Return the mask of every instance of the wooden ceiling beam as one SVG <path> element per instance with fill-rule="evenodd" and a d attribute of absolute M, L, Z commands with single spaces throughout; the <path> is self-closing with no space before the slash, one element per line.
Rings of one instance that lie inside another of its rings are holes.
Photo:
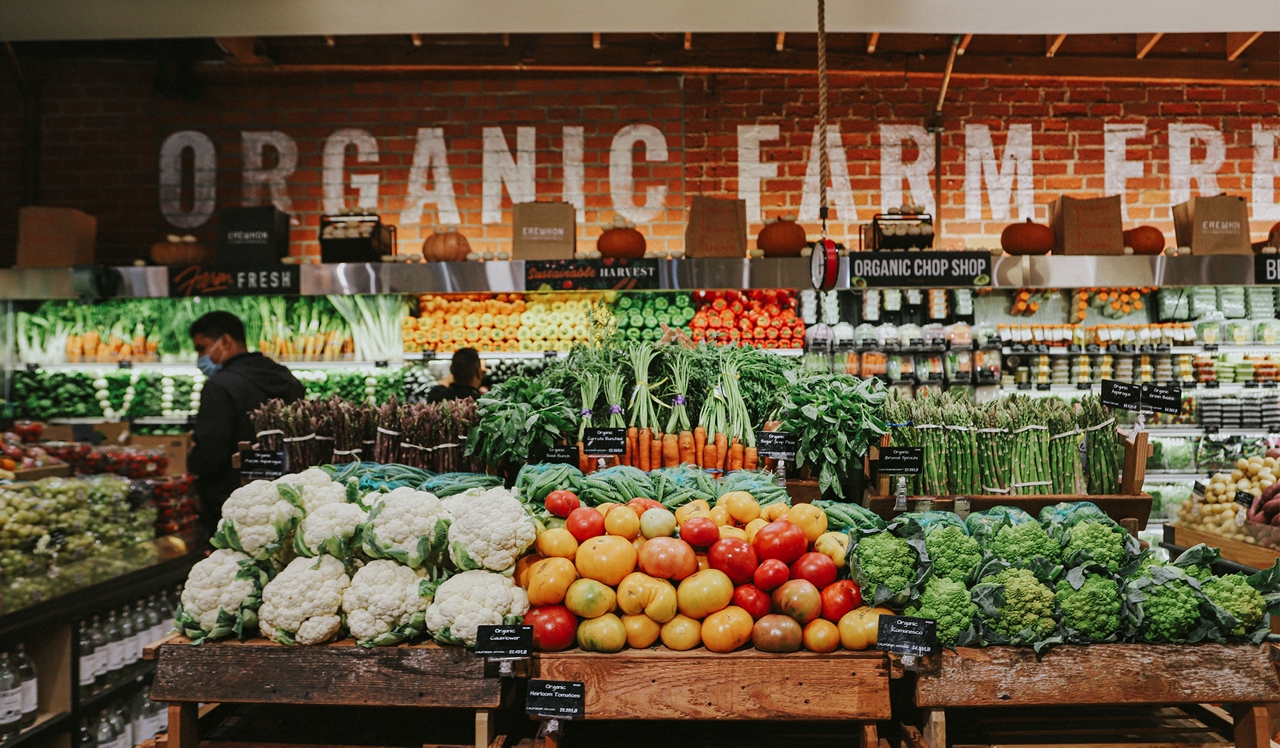
<path fill-rule="evenodd" d="M 253 65 L 268 64 L 272 62 L 269 58 L 256 54 L 257 41 L 256 37 L 218 37 L 214 41 L 232 63 L 240 65 Z"/>
<path fill-rule="evenodd" d="M 874 32 L 869 35 L 867 50 L 867 55 L 874 54 L 880 37 L 880 32 Z"/>
<path fill-rule="evenodd" d="M 1227 33 L 1227 61 L 1235 61 L 1249 46 L 1261 36 L 1263 32 L 1231 32 Z"/>
<path fill-rule="evenodd" d="M 1047 45 L 1045 57 L 1050 58 L 1054 57 L 1066 38 L 1068 34 L 1058 34 L 1056 35 L 1046 35 L 1046 41 Z"/>
<path fill-rule="evenodd" d="M 967 48 L 974 36 L 974 34 L 964 34 L 957 48 L 957 55 L 963 56 Z"/>

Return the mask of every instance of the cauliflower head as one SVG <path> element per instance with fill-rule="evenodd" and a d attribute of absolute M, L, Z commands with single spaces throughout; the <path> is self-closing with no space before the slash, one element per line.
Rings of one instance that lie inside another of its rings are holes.
<path fill-rule="evenodd" d="M 368 516 L 358 505 L 342 503 L 330 503 L 319 506 L 302 520 L 295 533 L 294 540 L 295 549 L 299 556 L 313 557 L 324 553 L 345 560 L 360 543 L 358 532 Z"/>
<path fill-rule="evenodd" d="M 971 537 L 961 528 L 954 525 L 948 525 L 927 533 L 925 541 L 926 549 L 933 566 L 935 576 L 944 578 L 964 584 L 980 563 L 982 556 L 978 541 Z"/>
<path fill-rule="evenodd" d="M 196 643 L 223 638 L 233 634 L 241 638 L 257 624 L 257 611 L 261 601 L 262 588 L 268 579 L 268 572 L 243 553 L 228 549 L 220 549 L 193 565 L 181 594 L 181 605 L 175 615 L 175 622 L 179 631 Z"/>
<path fill-rule="evenodd" d="M 1055 563 L 1062 561 L 1062 550 L 1060 544 L 1051 537 L 1038 522 L 1032 521 L 1014 525 L 1006 524 L 998 531 L 992 540 L 990 549 L 993 555 L 1015 566 L 1024 566 L 1039 557 Z"/>
<path fill-rule="evenodd" d="M 351 583 L 343 563 L 332 557 L 323 555 L 313 559 L 301 557 L 295 559 L 263 588 L 262 604 L 258 612 L 260 631 L 269 639 L 286 644 L 319 644 L 333 639 L 340 631 L 342 620 L 339 614 L 344 592 Z"/>
<path fill-rule="evenodd" d="M 937 622 L 937 635 L 939 642 L 945 645 L 955 645 L 961 634 L 972 626 L 974 616 L 977 612 L 977 606 L 973 603 L 968 589 L 963 582 L 935 576 L 929 579 L 918 601 L 907 607 L 903 615 L 932 619 Z"/>
<path fill-rule="evenodd" d="M 472 570 L 458 574 L 443 582 L 436 591 L 435 596 L 426 613 L 425 623 L 433 638 L 443 644 L 460 644 L 471 647 L 475 645 L 478 626 L 518 623 L 529 608 L 528 595 L 509 577 L 484 570 Z"/>
<path fill-rule="evenodd" d="M 265 560 L 278 550 L 286 537 L 295 527 L 302 515 L 296 492 L 290 487 L 259 480 L 235 490 L 223 504 L 221 521 L 217 532 L 210 542 L 214 547 L 239 551 L 257 560 Z"/>
<path fill-rule="evenodd" d="M 1140 609 L 1137 625 L 1139 640 L 1149 642 L 1179 642 L 1188 641 L 1189 637 L 1201 622 L 1200 600 L 1202 595 L 1192 584 L 1185 572 L 1171 565 L 1163 564 L 1153 564 L 1144 572 L 1144 576 L 1131 580 L 1127 586 L 1130 601 L 1136 603 Z"/>
<path fill-rule="evenodd" d="M 906 589 L 914 579 L 917 557 L 915 551 L 906 540 L 896 537 L 887 531 L 862 537 L 856 545 L 854 552 L 861 575 L 865 581 L 864 587 L 869 586 L 873 588 L 880 585 L 895 593 Z"/>
<path fill-rule="evenodd" d="M 452 561 L 461 570 L 486 569 L 492 571 L 503 572 L 513 568 L 517 560 L 535 541 L 538 529 L 521 502 L 505 488 L 497 487 L 478 494 L 459 507 L 448 530 L 449 554 Z"/>
<path fill-rule="evenodd" d="M 1064 557 L 1075 565 L 1089 561 L 1105 567 L 1111 572 L 1117 572 L 1125 555 L 1124 536 L 1115 526 L 1104 522 L 1088 519 L 1078 523 L 1070 529 Z"/>
<path fill-rule="evenodd" d="M 1078 588 L 1066 579 L 1058 582 L 1055 598 L 1062 612 L 1062 620 L 1069 631 L 1073 633 L 1073 637 L 1093 642 L 1107 640 L 1119 631 L 1121 621 L 1120 616 L 1122 603 L 1119 583 L 1114 579 L 1098 574 L 1085 574 Z"/>
<path fill-rule="evenodd" d="M 383 495 L 370 497 L 374 502 L 363 531 L 363 548 L 368 555 L 376 559 L 384 558 L 393 560 L 416 569 L 429 560 L 434 562 L 442 557 L 448 544 L 448 534 L 451 518 L 438 498 L 432 494 L 403 486 Z"/>
<path fill-rule="evenodd" d="M 286 486 L 296 493 L 298 504 L 306 515 L 326 504 L 348 502 L 347 488 L 344 484 L 333 482 L 328 473 L 319 468 L 309 468 L 301 473 L 284 476 L 272 482 L 278 485 Z"/>
<path fill-rule="evenodd" d="M 1227 636 L 1238 637 L 1246 636 L 1261 624 L 1266 610 L 1265 598 L 1249 583 L 1244 575 L 1238 573 L 1218 578 L 1211 578 L 1202 585 L 1202 591 L 1209 600 L 1232 616 L 1238 623 L 1228 631 L 1224 632 Z"/>
<path fill-rule="evenodd" d="M 974 589 L 974 602 L 978 604 L 980 617 L 994 633 L 1006 640 L 1016 643 L 1027 643 L 1042 640 L 1049 636 L 1057 626 L 1054 619 L 1055 603 L 1054 592 L 1037 579 L 1030 570 L 1010 568 L 985 578 Z M 998 587 L 1003 587 L 1003 602 L 997 602 L 996 596 L 984 593 Z"/>
<path fill-rule="evenodd" d="M 420 636 L 425 629 L 425 614 L 432 597 L 430 584 L 426 582 L 424 569 L 415 570 L 390 560 L 373 560 L 356 572 L 342 598 L 342 606 L 351 635 L 363 646 L 387 646 Z"/>

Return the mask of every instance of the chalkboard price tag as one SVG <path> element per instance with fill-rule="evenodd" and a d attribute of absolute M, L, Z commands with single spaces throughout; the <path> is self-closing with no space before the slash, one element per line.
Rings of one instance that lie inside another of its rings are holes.
<path fill-rule="evenodd" d="M 240 453 L 241 461 L 240 471 L 242 479 L 255 480 L 274 480 L 288 473 L 288 463 L 286 451 L 248 450 Z"/>
<path fill-rule="evenodd" d="M 1141 388 L 1141 401 L 1144 409 L 1167 414 L 1177 415 L 1181 413 L 1183 403 L 1181 386 L 1176 384 L 1165 385 L 1143 384 Z"/>
<path fill-rule="evenodd" d="M 576 445 L 555 445 L 547 449 L 541 462 L 545 464 L 561 464 L 578 465 L 578 459 L 579 455 Z"/>
<path fill-rule="evenodd" d="M 118 369 L 124 370 L 133 368 L 133 361 L 119 361 L 118 364 Z"/>
<path fill-rule="evenodd" d="M 880 448 L 878 468 L 880 473 L 891 474 L 913 475 L 922 473 L 923 465 L 923 447 L 897 447 L 889 446 Z"/>
<path fill-rule="evenodd" d="M 1028 391 L 1032 389 L 1032 383 L 1028 382 L 1021 382 L 1017 384 L 1017 389 L 1021 391 Z"/>
<path fill-rule="evenodd" d="M 544 359 L 554 359 L 558 357 L 558 352 L 553 350 L 549 350 L 543 352 Z"/>
<path fill-rule="evenodd" d="M 1196 481 L 1193 485 L 1193 496 L 1197 501 L 1201 501 L 1204 499 L 1206 492 L 1206 487 L 1203 482 Z"/>
<path fill-rule="evenodd" d="M 625 428 L 586 428 L 584 434 L 584 450 L 586 454 L 595 456 L 608 455 L 621 455 L 626 453 L 627 439 Z"/>
<path fill-rule="evenodd" d="M 1102 404 L 1110 407 L 1133 411 L 1141 410 L 1141 388 L 1137 385 L 1104 379 L 1101 384 L 1101 399 Z"/>
<path fill-rule="evenodd" d="M 531 716 L 558 719 L 570 719 L 583 717 L 585 713 L 585 685 L 580 682 L 536 680 L 530 679 L 528 683 L 525 712 Z"/>
<path fill-rule="evenodd" d="M 1051 383 L 1036 383 L 1035 388 L 1038 391 L 1044 391 L 1046 392 L 1051 391 Z"/>
<path fill-rule="evenodd" d="M 1083 391 L 1088 391 L 1092 389 L 1092 382 L 1076 382 L 1076 389 Z"/>
<path fill-rule="evenodd" d="M 936 631 L 938 623 L 932 619 L 885 615 L 880 615 L 878 623 L 877 649 L 902 655 L 926 656 L 936 653 L 939 648 Z"/>
<path fill-rule="evenodd" d="M 524 625 L 482 625 L 478 627 L 475 654 L 482 657 L 509 658 L 529 657 L 532 653 L 532 626 Z"/>
<path fill-rule="evenodd" d="M 424 363 L 436 359 L 437 355 L 435 351 L 424 351 L 421 355 L 421 359 Z"/>
<path fill-rule="evenodd" d="M 778 431 L 761 431 L 756 433 L 756 442 L 758 454 L 767 458 L 789 460 L 794 459 L 797 449 L 797 440 L 794 434 Z"/>
<path fill-rule="evenodd" d="M 1219 351 L 1219 344 L 1204 344 L 1202 347 L 1203 352 L 1208 353 L 1215 353 Z"/>
<path fill-rule="evenodd" d="M 1250 492 L 1239 490 L 1236 491 L 1234 499 L 1236 503 L 1248 509 L 1251 508 L 1255 497 Z"/>

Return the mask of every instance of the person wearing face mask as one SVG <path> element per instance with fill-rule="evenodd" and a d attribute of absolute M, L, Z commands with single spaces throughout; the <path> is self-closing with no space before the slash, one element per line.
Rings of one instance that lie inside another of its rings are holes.
<path fill-rule="evenodd" d="M 292 402 L 305 397 L 305 389 L 287 368 L 258 353 L 248 352 L 243 323 L 232 313 L 217 310 L 204 315 L 191 324 L 189 332 L 198 356 L 197 366 L 208 378 L 204 383 L 193 435 L 194 445 L 188 459 L 188 471 L 196 476 L 195 484 L 202 501 L 201 525 L 209 534 L 213 533 L 220 518 L 222 502 L 241 484 L 239 470 L 231 466 L 231 458 L 241 441 L 254 441 L 255 434 L 248 415 L 268 400 L 277 399 Z"/>

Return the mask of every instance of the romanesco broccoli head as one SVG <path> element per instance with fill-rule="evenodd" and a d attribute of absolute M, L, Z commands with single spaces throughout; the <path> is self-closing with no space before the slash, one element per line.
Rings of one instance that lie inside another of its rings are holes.
<path fill-rule="evenodd" d="M 961 633 L 970 627 L 978 607 L 973 603 L 968 589 L 964 583 L 941 577 L 934 577 L 929 579 L 920 598 L 905 610 L 905 615 L 933 619 L 937 622 L 937 634 L 939 642 L 945 645 L 954 645 Z"/>
<path fill-rule="evenodd" d="M 1142 604 L 1144 622 L 1146 626 L 1145 640 L 1153 642 L 1175 642 L 1184 640 L 1200 621 L 1200 605 L 1197 593 L 1187 581 L 1179 578 L 1172 578 L 1161 582 L 1149 584 L 1140 589 L 1145 598 Z M 1152 569 L 1164 568 L 1164 565 L 1152 565 Z"/>
<path fill-rule="evenodd" d="M 1229 636 L 1246 636 L 1262 622 L 1266 604 L 1262 595 L 1249 583 L 1244 575 L 1238 573 L 1223 577 L 1210 579 L 1202 585 L 1203 594 L 1215 604 L 1228 612 L 1239 622 L 1237 626 L 1225 633 Z"/>
<path fill-rule="evenodd" d="M 898 592 L 907 588 L 914 579 L 917 558 L 914 550 L 906 540 L 896 537 L 887 531 L 863 537 L 858 543 L 855 550 L 860 568 L 869 586 L 883 585 L 893 592 Z"/>
<path fill-rule="evenodd" d="M 999 530 L 991 543 L 991 550 L 994 555 L 1016 566 L 1023 566 L 1038 557 L 1057 563 L 1062 559 L 1062 549 L 1058 542 L 1051 538 L 1040 524 L 1033 521 L 1014 525 L 1006 525 Z"/>
<path fill-rule="evenodd" d="M 1061 610 L 1064 624 L 1079 637 L 1091 641 L 1101 641 L 1116 633 L 1120 626 L 1121 597 L 1118 581 L 1098 574 L 1087 574 L 1078 590 L 1067 580 L 1058 581 L 1056 599 Z"/>
<path fill-rule="evenodd" d="M 1089 559 L 1113 572 L 1117 572 L 1124 557 L 1124 536 L 1113 525 L 1090 519 L 1078 523 L 1070 531 L 1065 553 L 1066 558 L 1070 559 L 1076 553 L 1087 552 Z"/>
<path fill-rule="evenodd" d="M 981 552 L 977 541 L 960 528 L 953 524 L 928 532 L 925 542 L 929 558 L 933 563 L 935 576 L 944 578 L 964 584 L 981 561 Z"/>
<path fill-rule="evenodd" d="M 1182 567 L 1183 571 L 1190 577 L 1195 579 L 1203 584 L 1210 580 L 1214 575 L 1210 566 L 1197 564 L 1193 564 Z"/>
<path fill-rule="evenodd" d="M 983 583 L 991 583 L 1004 586 L 1004 600 L 995 619 L 988 621 L 998 634 L 1010 639 L 1025 638 L 1033 641 L 1042 639 L 1050 635 L 1056 626 L 1053 616 L 1055 605 L 1054 593 L 1029 570 L 1010 568 L 984 579 Z M 1030 636 L 1018 636 L 1025 630 L 1030 630 Z"/>

